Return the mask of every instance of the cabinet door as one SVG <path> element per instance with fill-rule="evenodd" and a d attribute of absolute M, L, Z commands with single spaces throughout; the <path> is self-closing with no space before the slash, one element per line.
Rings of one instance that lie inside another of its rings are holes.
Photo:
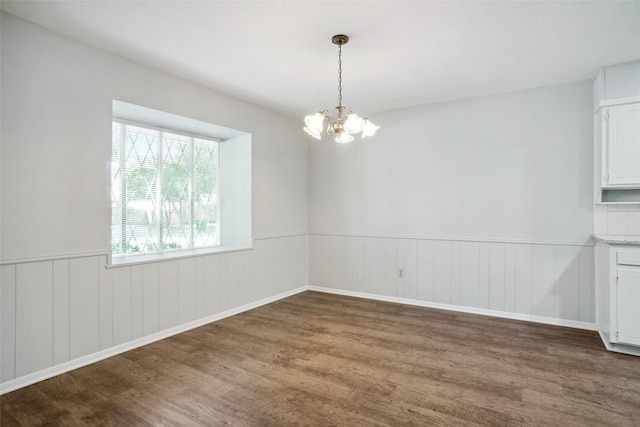
<path fill-rule="evenodd" d="M 627 344 L 640 345 L 640 268 L 630 267 L 619 267 L 617 270 L 617 322 L 618 342 Z"/>
<path fill-rule="evenodd" d="M 611 185 L 640 185 L 640 103 L 633 103 L 608 107 L 604 112 L 605 128 L 605 136 L 608 148 L 608 178 L 606 184 Z"/>

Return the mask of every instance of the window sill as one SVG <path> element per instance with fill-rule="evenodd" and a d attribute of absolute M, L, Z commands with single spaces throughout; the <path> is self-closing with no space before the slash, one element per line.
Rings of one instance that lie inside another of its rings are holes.
<path fill-rule="evenodd" d="M 187 258 L 227 253 L 240 251 L 253 250 L 252 243 L 246 245 L 222 246 L 185 250 L 171 252 L 157 253 L 152 254 L 115 256 L 109 255 L 108 258 L 106 268 L 114 268 L 173 260 Z"/>

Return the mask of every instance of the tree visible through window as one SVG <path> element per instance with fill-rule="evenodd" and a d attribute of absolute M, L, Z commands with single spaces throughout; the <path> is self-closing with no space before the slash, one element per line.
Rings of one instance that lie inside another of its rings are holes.
<path fill-rule="evenodd" d="M 218 209 L 218 141 L 172 132 L 138 124 L 114 120 L 112 126 L 111 202 L 112 206 L 112 251 L 114 255 L 123 254 L 154 253 L 172 250 L 219 246 Z"/>

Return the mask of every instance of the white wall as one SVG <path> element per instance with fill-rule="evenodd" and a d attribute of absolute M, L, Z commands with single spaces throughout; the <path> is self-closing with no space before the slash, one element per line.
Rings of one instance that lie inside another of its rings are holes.
<path fill-rule="evenodd" d="M 2 19 L 2 260 L 110 251 L 110 211 L 109 202 L 112 99 L 115 99 L 247 132 L 252 134 L 253 233 L 258 236 L 307 233 L 307 143 L 295 121 L 254 105 L 216 93 L 194 84 L 84 45 L 27 23 L 4 13 Z"/>
<path fill-rule="evenodd" d="M 310 154 L 310 230 L 314 233 L 343 233 L 360 235 L 489 239 L 585 243 L 592 233 L 592 148 L 591 82 L 577 83 L 388 112 L 370 118 L 382 126 L 375 137 L 344 145 L 334 144 L 325 140 L 313 143 Z"/>
<path fill-rule="evenodd" d="M 370 118 L 382 126 L 377 136 L 345 145 L 325 141 L 315 142 L 310 151 L 310 285 L 331 290 L 362 293 L 423 303 L 433 303 L 530 316 L 538 320 L 593 323 L 593 249 L 590 237 L 593 231 L 592 186 L 592 141 L 591 82 L 587 81 L 388 112 Z M 399 279 L 397 269 L 403 269 L 405 277 Z"/>
<path fill-rule="evenodd" d="M 1 378 L 3 390 L 29 381 L 43 372 L 47 374 L 133 344 L 168 331 L 304 288 L 308 281 L 307 230 L 307 179 L 308 145 L 296 121 L 256 106 L 218 93 L 114 55 L 97 50 L 2 13 L 1 236 Z M 254 250 L 107 269 L 105 254 L 110 251 L 110 222 L 109 173 L 112 103 L 115 99 L 252 133 L 252 221 Z"/>

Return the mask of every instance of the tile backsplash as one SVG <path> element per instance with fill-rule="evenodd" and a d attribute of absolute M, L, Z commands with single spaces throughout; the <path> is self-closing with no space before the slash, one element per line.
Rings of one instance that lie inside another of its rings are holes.
<path fill-rule="evenodd" d="M 601 234 L 627 236 L 640 236 L 640 204 L 618 205 L 601 205 L 596 208 L 594 214 L 596 218 L 594 229 L 595 234 Z"/>

